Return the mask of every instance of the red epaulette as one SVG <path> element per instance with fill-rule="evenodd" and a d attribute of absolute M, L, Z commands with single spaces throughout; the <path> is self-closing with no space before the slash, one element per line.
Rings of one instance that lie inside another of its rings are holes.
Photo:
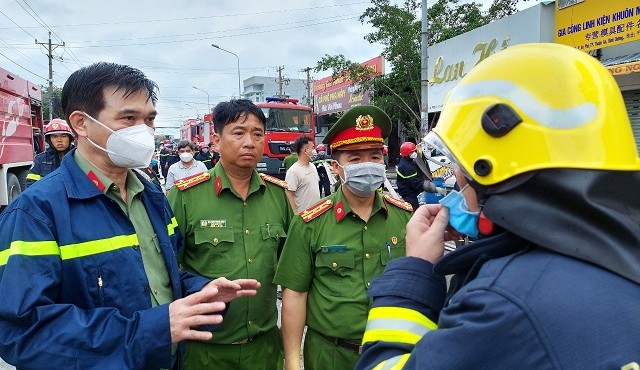
<path fill-rule="evenodd" d="M 331 199 L 322 200 L 322 201 L 308 208 L 300 214 L 303 220 L 307 223 L 316 218 L 328 210 L 332 208 L 333 205 Z"/>
<path fill-rule="evenodd" d="M 285 189 L 287 189 L 287 185 L 286 181 L 278 179 L 278 178 L 268 175 L 261 173 L 260 172 L 260 176 L 263 180 L 277 185 L 284 188 Z"/>
<path fill-rule="evenodd" d="M 207 172 L 203 172 L 198 174 L 192 175 L 176 181 L 173 184 L 181 191 L 208 180 L 210 178 L 210 174 Z"/>
<path fill-rule="evenodd" d="M 386 194 L 384 196 L 384 200 L 388 203 L 389 203 L 397 207 L 405 210 L 410 212 L 414 211 L 410 203 L 396 199 Z"/>

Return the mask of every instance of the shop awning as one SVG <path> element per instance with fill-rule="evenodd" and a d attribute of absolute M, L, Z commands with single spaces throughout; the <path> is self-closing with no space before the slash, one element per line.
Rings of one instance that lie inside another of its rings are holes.
<path fill-rule="evenodd" d="M 624 75 L 632 73 L 640 73 L 640 52 L 631 54 L 605 59 L 601 61 L 604 66 L 614 75 Z"/>

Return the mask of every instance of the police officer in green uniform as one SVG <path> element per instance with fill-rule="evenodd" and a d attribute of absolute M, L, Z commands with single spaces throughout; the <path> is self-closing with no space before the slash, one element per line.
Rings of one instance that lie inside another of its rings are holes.
<path fill-rule="evenodd" d="M 272 283 L 277 262 L 277 255 L 283 244 L 293 213 L 285 193 L 286 183 L 275 178 L 258 174 L 255 168 L 263 153 L 266 118 L 260 109 L 248 100 L 232 100 L 217 105 L 213 112 L 215 129 L 214 142 L 219 145 L 221 157 L 219 163 L 210 171 L 183 179 L 175 185 L 180 191 L 169 192 L 169 201 L 174 211 L 180 229 L 185 237 L 185 245 L 178 257 L 183 268 L 208 277 L 253 277 L 263 284 L 255 297 L 238 299 L 231 305 L 222 325 L 216 329 L 210 342 L 191 342 L 187 344 L 185 354 L 185 369 L 282 369 L 283 353 L 282 337 L 277 326 L 276 285 Z"/>
<path fill-rule="evenodd" d="M 389 259 L 405 255 L 405 227 L 413 211 L 409 204 L 375 192 L 385 180 L 385 166 L 383 160 L 383 144 L 391 129 L 390 118 L 376 106 L 358 106 L 347 111 L 329 131 L 324 140 L 332 149 L 332 168 L 340 177 L 343 183 L 334 194 L 294 217 L 279 263 L 274 282 L 283 286 L 282 330 L 285 348 L 285 370 L 299 370 L 300 349 L 305 322 L 308 327 L 304 345 L 304 366 L 305 370 L 324 369 L 353 369 L 359 357 L 359 347 L 366 325 L 370 301 L 365 294 L 373 278 L 382 273 Z"/>

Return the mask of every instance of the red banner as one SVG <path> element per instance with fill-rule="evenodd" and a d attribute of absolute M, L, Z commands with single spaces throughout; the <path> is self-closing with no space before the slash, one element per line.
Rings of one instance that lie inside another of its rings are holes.
<path fill-rule="evenodd" d="M 314 112 L 320 115 L 335 113 L 347 110 L 354 106 L 370 103 L 370 97 L 368 91 L 362 91 L 358 92 L 358 86 L 353 84 L 351 80 L 345 76 L 339 77 L 334 80 L 331 76 L 313 82 L 314 102 Z M 368 67 L 373 71 L 375 75 L 380 75 L 384 73 L 384 61 L 381 55 L 370 60 L 360 63 L 360 65 Z"/>

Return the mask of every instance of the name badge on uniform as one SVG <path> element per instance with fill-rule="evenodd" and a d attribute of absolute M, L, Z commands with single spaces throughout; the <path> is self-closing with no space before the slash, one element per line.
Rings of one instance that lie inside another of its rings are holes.
<path fill-rule="evenodd" d="M 200 227 L 203 228 L 221 228 L 226 227 L 226 220 L 200 220 Z"/>
<path fill-rule="evenodd" d="M 321 246 L 320 251 L 322 253 L 337 253 L 346 252 L 349 248 L 345 245 L 329 245 L 325 246 Z"/>

